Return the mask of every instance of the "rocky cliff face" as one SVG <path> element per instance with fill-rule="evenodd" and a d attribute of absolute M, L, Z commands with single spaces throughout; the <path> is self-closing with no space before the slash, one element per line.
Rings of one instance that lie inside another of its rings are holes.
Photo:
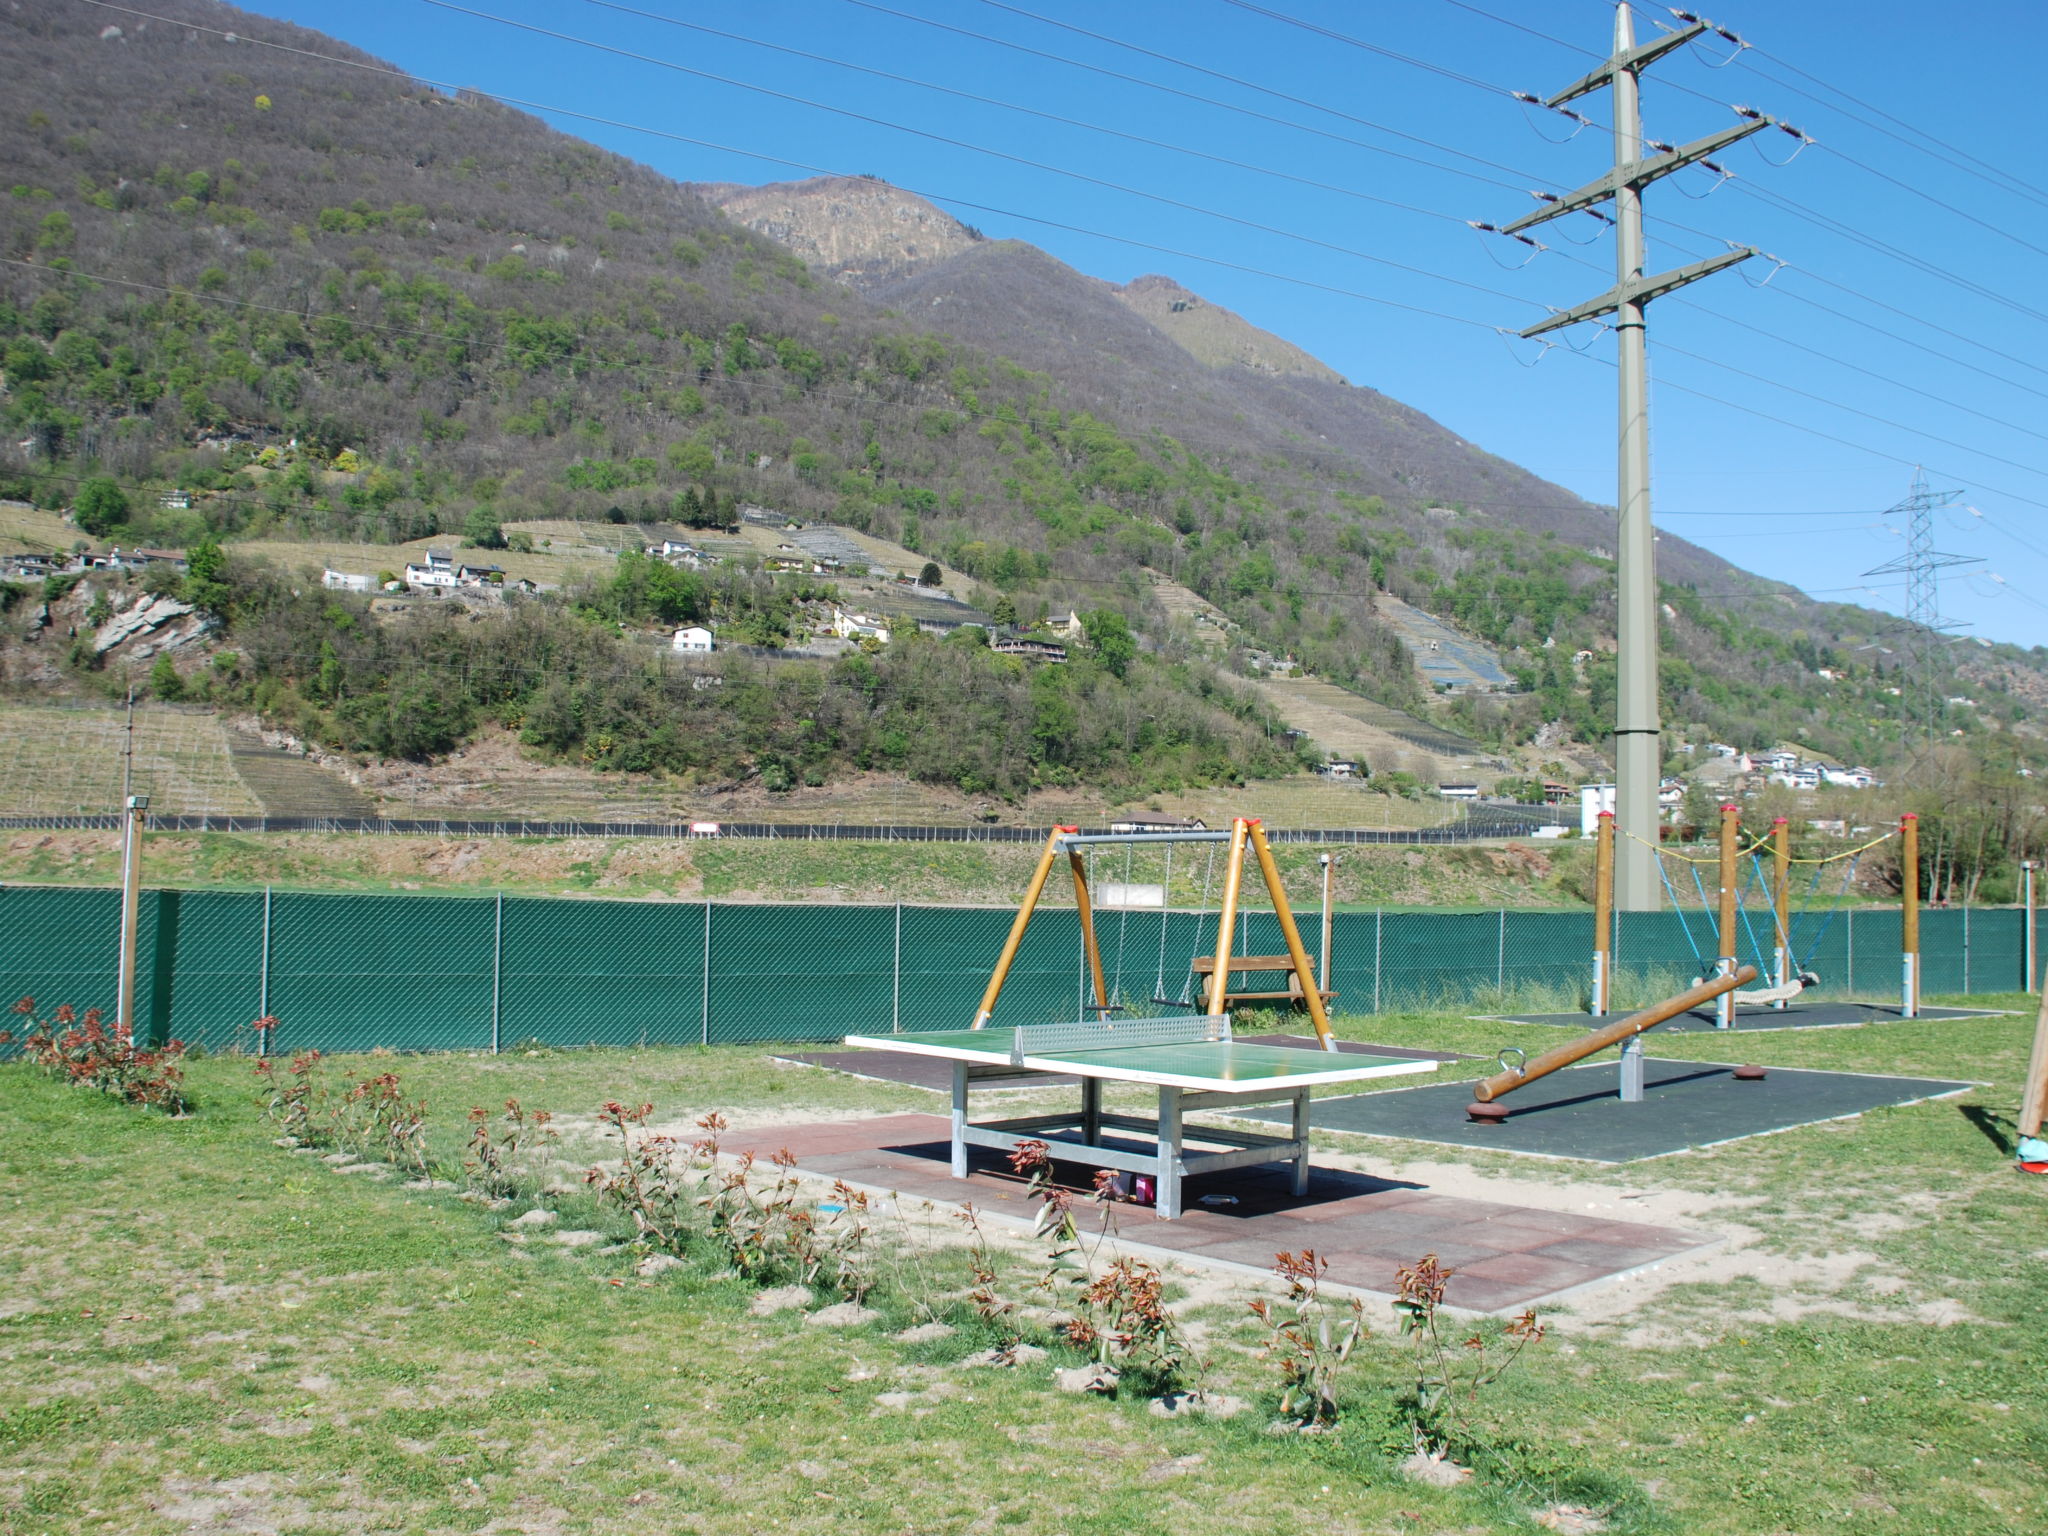
<path fill-rule="evenodd" d="M 1340 374 L 1295 345 L 1254 326 L 1230 310 L 1211 304 L 1167 276 L 1145 275 L 1114 291 L 1121 302 L 1165 333 L 1200 362 L 1212 368 L 1241 367 L 1272 376 L 1295 376 L 1339 384 L 1346 382 Z"/>
<path fill-rule="evenodd" d="M 725 183 L 695 183 L 687 189 L 720 207 L 733 220 L 783 245 L 823 275 L 858 288 L 958 254 L 981 242 L 982 236 L 923 199 L 868 177 L 824 178 L 754 187 Z"/>

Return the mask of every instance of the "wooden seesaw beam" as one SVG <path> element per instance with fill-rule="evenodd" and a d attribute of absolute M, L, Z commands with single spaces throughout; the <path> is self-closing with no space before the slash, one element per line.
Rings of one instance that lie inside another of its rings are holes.
<path fill-rule="evenodd" d="M 1729 974 L 1711 978 L 1676 996 L 1588 1033 L 1579 1039 L 1544 1052 L 1515 1069 L 1504 1070 L 1478 1083 L 1473 1091 L 1477 1102 L 1488 1102 L 1652 1028 L 1758 978 L 1756 966 L 1746 964 Z"/>

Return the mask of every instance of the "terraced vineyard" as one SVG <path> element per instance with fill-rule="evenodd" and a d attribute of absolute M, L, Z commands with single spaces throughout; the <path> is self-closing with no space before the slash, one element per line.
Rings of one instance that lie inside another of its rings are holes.
<path fill-rule="evenodd" d="M 15 816 L 69 816 L 113 813 L 120 808 L 127 738 L 125 712 L 111 707 L 61 707 L 0 704 L 0 814 Z M 265 807 L 238 773 L 220 720 L 209 712 L 150 705 L 135 710 L 133 793 L 149 795 L 153 812 L 176 815 L 261 815 Z"/>

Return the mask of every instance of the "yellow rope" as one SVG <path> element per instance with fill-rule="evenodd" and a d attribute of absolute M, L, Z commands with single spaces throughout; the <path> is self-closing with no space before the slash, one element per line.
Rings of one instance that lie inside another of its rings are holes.
<path fill-rule="evenodd" d="M 1719 854 L 1706 858 L 1693 858 L 1665 849 L 1661 845 L 1652 843 L 1629 832 L 1624 831 L 1623 835 L 1644 846 L 1649 847 L 1661 857 L 1698 865 L 1719 864 Z M 1746 848 L 1736 850 L 1737 859 L 1768 845 L 1768 833 L 1760 836 Z"/>
<path fill-rule="evenodd" d="M 1854 857 L 1889 840 L 1898 835 L 1895 829 L 1857 848 L 1819 858 L 1809 859 L 1790 858 L 1789 863 L 1798 864 L 1823 865 L 1843 859 Z"/>

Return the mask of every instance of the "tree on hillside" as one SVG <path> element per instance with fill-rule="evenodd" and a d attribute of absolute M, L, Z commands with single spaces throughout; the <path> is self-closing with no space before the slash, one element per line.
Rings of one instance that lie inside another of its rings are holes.
<path fill-rule="evenodd" d="M 499 514 L 490 505 L 479 505 L 470 511 L 464 521 L 462 533 L 464 546 L 492 549 L 506 548 L 507 541 L 503 531 Z"/>
<path fill-rule="evenodd" d="M 1097 609 L 1083 615 L 1083 625 L 1089 651 L 1107 670 L 1120 679 L 1125 677 L 1130 663 L 1136 653 L 1136 644 L 1124 615 L 1115 609 Z"/>
<path fill-rule="evenodd" d="M 922 567 L 918 577 L 918 585 L 924 587 L 940 587 L 943 580 L 941 569 L 936 562 L 926 561 Z"/>
<path fill-rule="evenodd" d="M 96 477 L 86 481 L 80 490 L 73 507 L 74 520 L 80 529 L 97 536 L 103 536 L 127 521 L 131 510 L 128 498 L 115 481 L 105 477 Z"/>

